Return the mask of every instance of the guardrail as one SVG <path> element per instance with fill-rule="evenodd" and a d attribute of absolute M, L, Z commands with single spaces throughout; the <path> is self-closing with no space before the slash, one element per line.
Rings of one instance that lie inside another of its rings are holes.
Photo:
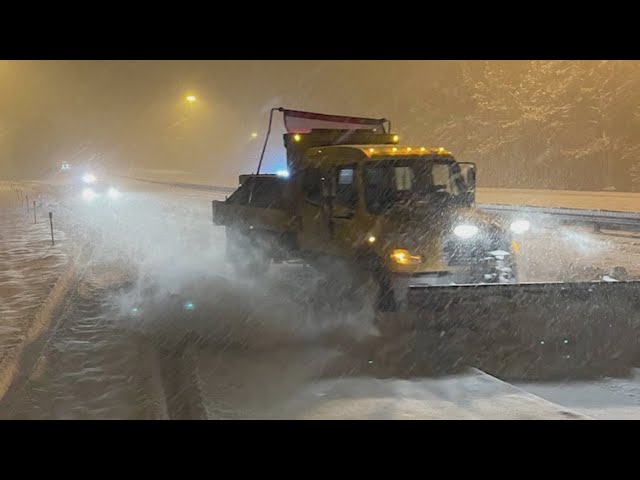
<path fill-rule="evenodd" d="M 554 219 L 561 223 L 577 225 L 586 225 L 593 226 L 595 231 L 599 231 L 603 229 L 633 231 L 640 231 L 640 213 L 630 212 L 624 212 L 605 210 L 589 210 L 566 208 L 529 206 L 496 204 L 478 204 L 478 207 L 488 212 L 512 219 L 528 219 L 538 217 L 545 217 Z"/>

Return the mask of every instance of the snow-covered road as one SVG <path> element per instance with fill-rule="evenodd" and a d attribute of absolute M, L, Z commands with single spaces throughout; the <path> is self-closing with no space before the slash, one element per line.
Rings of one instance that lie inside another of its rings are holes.
<path fill-rule="evenodd" d="M 474 369 L 431 378 L 393 378 L 379 366 L 369 341 L 373 330 L 367 317 L 313 313 L 305 300 L 317 287 L 312 273 L 273 271 L 267 283 L 237 280 L 224 263 L 224 230 L 211 224 L 211 201 L 225 195 L 114 178 L 124 193 L 116 202 L 82 202 L 77 192 L 61 186 L 47 192 L 58 199 L 51 205 L 60 221 L 59 249 L 90 246 L 90 254 L 77 273 L 61 310 L 54 317 L 56 329 L 33 343 L 35 352 L 28 352 L 33 364 L 0 404 L 0 418 L 151 418 L 166 415 L 156 404 L 159 396 L 173 395 L 183 376 L 209 418 L 578 418 L 640 417 L 640 399 L 634 396 L 640 388 L 640 378 L 614 379 L 582 383 L 510 385 Z M 521 271 L 526 280 L 553 280 L 590 277 L 620 264 L 640 276 L 640 240 L 631 235 L 609 236 L 578 228 L 549 229 L 538 224 L 522 242 Z M 11 333 L 27 314 L 12 306 L 32 293 L 27 283 L 11 281 L 17 274 L 45 278 L 37 263 L 24 265 L 13 250 L 41 231 L 32 229 L 11 204 L 2 209 L 2 305 L 0 331 Z M 189 349 L 191 374 L 181 369 L 169 373 L 170 381 L 158 386 L 158 357 L 153 351 L 177 351 L 188 337 L 200 340 Z M 21 233 L 7 234 L 14 214 Z M 25 304 L 38 304 L 36 296 Z"/>
<path fill-rule="evenodd" d="M 606 378 L 595 381 L 585 381 L 566 383 L 555 383 L 551 382 L 539 383 L 517 383 L 517 387 L 551 402 L 562 405 L 573 411 L 579 412 L 594 419 L 613 420 L 640 420 L 640 369 L 633 369 L 629 376 L 624 378 Z"/>
<path fill-rule="evenodd" d="M 0 182 L 0 397 L 4 394 L 16 375 L 18 360 L 25 344 L 35 338 L 48 328 L 54 308 L 62 299 L 72 275 L 74 250 L 70 246 L 64 231 L 55 228 L 54 233 L 59 242 L 52 246 L 47 215 L 47 197 L 29 185 L 21 185 L 20 189 L 8 182 Z M 35 202 L 37 215 L 34 222 L 33 202 Z M 28 210 L 27 199 L 30 195 Z"/>
<path fill-rule="evenodd" d="M 21 365 L 26 374 L 19 378 L 5 399 L 1 417 L 28 419 L 84 419 L 153 418 L 154 409 L 150 408 L 153 379 L 145 369 L 151 361 L 144 344 L 135 333 L 119 324 L 119 318 L 108 296 L 126 280 L 126 274 L 114 271 L 89 258 L 80 270 L 50 330 L 37 343 L 31 359 L 26 358 Z"/>

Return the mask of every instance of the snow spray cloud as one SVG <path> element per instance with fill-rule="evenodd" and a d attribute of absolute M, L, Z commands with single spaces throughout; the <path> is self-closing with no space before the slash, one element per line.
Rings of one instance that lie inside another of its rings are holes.
<path fill-rule="evenodd" d="M 344 314 L 331 307 L 331 299 L 318 300 L 318 277 L 312 270 L 293 267 L 277 268 L 262 278 L 244 278 L 235 274 L 225 260 L 225 233 L 223 228 L 212 226 L 210 218 L 210 201 L 202 194 L 169 195 L 158 186 L 153 193 L 124 193 L 122 202 L 97 211 L 87 209 L 83 213 L 94 228 L 100 248 L 96 249 L 95 259 L 125 273 L 131 286 L 113 297 L 120 309 L 123 319 L 153 335 L 160 341 L 169 338 L 178 339 L 189 333 L 209 343 L 254 348 L 269 347 L 284 343 L 312 342 L 337 329 L 352 337 L 371 333 L 371 312 L 365 308 L 360 312 Z"/>

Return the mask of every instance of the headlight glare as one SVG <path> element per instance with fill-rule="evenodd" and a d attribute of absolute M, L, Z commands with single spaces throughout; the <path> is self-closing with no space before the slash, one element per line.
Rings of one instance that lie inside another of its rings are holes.
<path fill-rule="evenodd" d="M 520 234 L 527 232 L 530 228 L 530 222 L 526 220 L 519 220 L 512 222 L 510 226 L 510 229 L 513 233 Z"/>
<path fill-rule="evenodd" d="M 474 236 L 478 233 L 478 227 L 474 225 L 463 224 L 461 225 L 457 225 L 453 230 L 455 235 L 461 238 L 465 239 L 470 238 Z"/>
<path fill-rule="evenodd" d="M 88 184 L 92 184 L 95 183 L 97 179 L 96 178 L 94 174 L 88 173 L 89 174 L 85 174 L 82 179 L 83 179 L 84 183 Z"/>

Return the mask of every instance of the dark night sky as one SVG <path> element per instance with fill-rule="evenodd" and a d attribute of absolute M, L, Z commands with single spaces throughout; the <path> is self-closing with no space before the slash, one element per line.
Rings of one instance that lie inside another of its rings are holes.
<path fill-rule="evenodd" d="M 269 108 L 276 106 L 335 113 L 392 117 L 408 100 L 408 92 L 393 91 L 394 80 L 411 76 L 421 79 L 435 69 L 443 71 L 442 62 L 370 61 L 2 61 L 0 65 L 0 176 L 35 176 L 63 160 L 79 161 L 98 158 L 105 162 L 126 166 L 192 171 L 233 184 L 235 176 L 242 171 L 254 168 L 266 127 Z M 282 166 L 280 122 L 277 118 L 265 166 L 272 170 Z M 199 98 L 192 106 L 183 101 L 188 92 Z M 253 131 L 260 133 L 258 139 L 250 140 Z"/>

